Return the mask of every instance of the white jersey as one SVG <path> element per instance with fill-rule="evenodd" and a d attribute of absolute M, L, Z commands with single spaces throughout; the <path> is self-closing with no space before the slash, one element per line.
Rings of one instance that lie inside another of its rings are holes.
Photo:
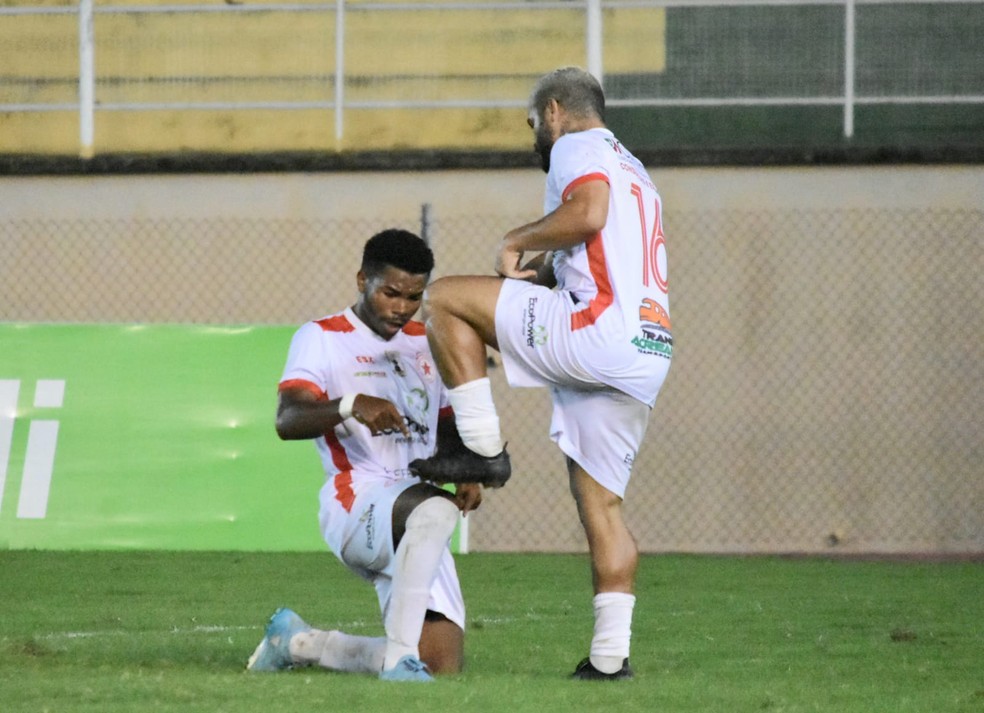
<path fill-rule="evenodd" d="M 398 433 L 373 437 L 368 428 L 350 417 L 315 441 L 327 478 L 320 492 L 319 521 L 324 539 L 336 556 L 357 574 L 373 582 L 384 617 L 393 592 L 392 508 L 401 493 L 421 480 L 409 472 L 408 465 L 413 459 L 431 456 L 435 451 L 439 415 L 452 416 L 445 388 L 440 379 L 427 342 L 423 324 L 412 320 L 388 342 L 370 329 L 350 309 L 301 326 L 293 337 L 280 387 L 304 387 L 323 399 L 333 399 L 353 392 L 389 399 L 403 415 L 410 437 Z M 452 555 L 446 547 L 428 597 L 427 609 L 440 612 L 464 630 L 465 609 Z"/>
<path fill-rule="evenodd" d="M 413 459 L 429 457 L 436 450 L 437 424 L 441 409 L 449 408 L 446 392 L 433 360 L 422 323 L 411 321 L 390 340 L 385 340 L 364 324 L 348 307 L 343 312 L 302 325 L 293 337 L 280 387 L 301 386 L 326 399 L 334 399 L 350 393 L 367 394 L 392 401 L 403 416 L 410 434 L 409 438 L 400 433 L 373 436 L 367 427 L 349 418 L 315 441 L 327 478 L 322 494 L 322 507 L 339 508 L 347 514 L 359 492 L 375 485 L 413 477 L 407 466 Z"/>
<path fill-rule="evenodd" d="M 558 208 L 578 185 L 591 180 L 603 180 L 611 187 L 606 225 L 602 231 L 574 249 L 554 251 L 553 266 L 559 289 L 570 293 L 575 304 L 569 327 L 584 368 L 601 381 L 652 405 L 665 376 L 665 363 L 657 366 L 654 360 L 669 360 L 672 355 L 665 242 L 663 233 L 661 197 L 643 165 L 607 129 L 598 128 L 564 135 L 557 140 L 551 152 L 544 207 L 546 214 Z"/>

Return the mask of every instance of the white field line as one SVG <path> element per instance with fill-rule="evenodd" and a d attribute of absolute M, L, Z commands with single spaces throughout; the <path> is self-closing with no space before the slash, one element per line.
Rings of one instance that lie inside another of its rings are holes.
<path fill-rule="evenodd" d="M 265 628 L 264 624 L 244 626 L 200 625 L 185 628 L 173 627 L 166 630 L 135 631 L 119 630 L 51 632 L 41 636 L 40 638 L 51 640 L 64 639 L 80 639 L 110 637 L 132 636 L 144 634 L 163 634 L 178 635 L 201 634 L 225 634 L 240 631 L 261 631 Z M 338 625 L 337 628 L 344 631 L 348 631 L 363 628 L 370 626 L 366 621 L 355 621 Z"/>
<path fill-rule="evenodd" d="M 264 624 L 243 626 L 199 625 L 188 627 L 173 627 L 166 630 L 149 630 L 139 631 L 117 630 L 49 632 L 38 637 L 49 640 L 68 639 L 66 640 L 131 636 L 146 634 L 190 635 L 199 634 L 225 634 L 242 631 L 261 631 L 265 628 Z M 539 619 L 541 616 L 529 611 L 524 617 L 502 616 L 477 616 L 470 620 L 472 624 L 483 626 L 506 626 L 515 624 L 521 620 Z M 332 628 L 347 632 L 363 630 L 378 625 L 362 620 L 334 624 Z"/>

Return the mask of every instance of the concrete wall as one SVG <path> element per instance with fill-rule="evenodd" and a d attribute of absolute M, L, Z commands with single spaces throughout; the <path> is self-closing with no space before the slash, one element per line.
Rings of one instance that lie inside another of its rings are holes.
<path fill-rule="evenodd" d="M 665 204 L 676 356 L 627 495 L 627 512 L 641 547 L 646 551 L 984 552 L 984 373 L 979 354 L 984 338 L 984 167 L 949 167 L 698 169 L 653 170 Z M 0 319 L 7 321 L 298 323 L 351 302 L 360 245 L 374 230 L 390 225 L 419 228 L 422 203 L 429 204 L 431 234 L 440 273 L 490 272 L 496 240 L 509 228 L 540 215 L 543 176 L 537 171 L 0 178 Z M 470 526 L 473 549 L 582 551 L 584 544 L 567 490 L 562 460 L 548 439 L 549 401 L 542 391 L 509 390 L 493 368 L 497 399 L 517 471 L 512 483 L 490 494 Z"/>

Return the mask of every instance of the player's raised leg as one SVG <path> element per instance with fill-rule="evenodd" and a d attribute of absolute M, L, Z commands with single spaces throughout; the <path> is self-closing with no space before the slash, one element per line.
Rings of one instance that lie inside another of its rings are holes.
<path fill-rule="evenodd" d="M 438 279 L 427 288 L 425 301 L 428 340 L 442 378 L 449 389 L 449 395 L 460 437 L 465 449 L 441 452 L 430 458 L 410 463 L 411 470 L 420 477 L 438 482 L 478 482 L 491 487 L 501 487 L 511 475 L 511 465 L 503 443 L 497 414 L 487 373 L 486 346 L 498 347 L 495 331 L 495 309 L 502 283 L 500 278 L 485 276 L 454 276 Z"/>
<path fill-rule="evenodd" d="M 449 276 L 433 281 L 425 290 L 424 309 L 427 319 L 427 337 L 443 380 L 450 389 L 487 376 L 486 357 L 486 345 L 498 349 L 495 331 L 495 310 L 503 279 L 491 276 Z"/>

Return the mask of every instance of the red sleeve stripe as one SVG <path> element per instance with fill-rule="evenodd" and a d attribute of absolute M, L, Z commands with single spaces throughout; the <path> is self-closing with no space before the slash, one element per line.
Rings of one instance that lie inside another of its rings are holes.
<path fill-rule="evenodd" d="M 579 186 L 585 183 L 596 180 L 600 180 L 610 185 L 609 177 L 605 173 L 599 172 L 593 172 L 595 173 L 590 173 L 573 180 L 564 190 L 562 194 L 562 202 L 566 202 L 571 192 Z"/>
<path fill-rule="evenodd" d="M 278 392 L 282 392 L 288 390 L 298 388 L 309 391 L 320 398 L 328 395 L 317 385 L 307 380 L 301 379 L 289 379 L 281 382 L 278 387 Z"/>

